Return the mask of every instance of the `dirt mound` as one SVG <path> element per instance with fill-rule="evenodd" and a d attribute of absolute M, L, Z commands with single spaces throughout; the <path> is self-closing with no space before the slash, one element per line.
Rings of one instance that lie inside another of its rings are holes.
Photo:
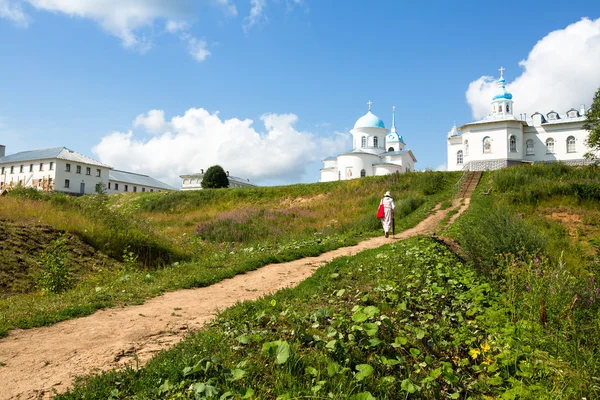
<path fill-rule="evenodd" d="M 116 262 L 84 242 L 77 236 L 63 232 L 47 225 L 35 225 L 14 223 L 6 220 L 0 220 L 0 297 L 29 292 L 35 290 L 35 285 L 33 277 L 40 269 L 40 257 L 59 239 L 64 240 L 68 251 L 67 259 L 75 279 L 83 275 L 101 268 L 113 267 Z"/>

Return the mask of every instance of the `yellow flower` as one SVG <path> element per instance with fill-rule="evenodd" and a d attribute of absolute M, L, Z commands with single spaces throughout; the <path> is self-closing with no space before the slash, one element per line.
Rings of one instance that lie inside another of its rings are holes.
<path fill-rule="evenodd" d="M 481 353 L 479 349 L 478 348 L 474 348 L 469 351 L 469 353 L 472 359 L 475 360 L 479 355 Z"/>
<path fill-rule="evenodd" d="M 482 346 L 481 344 L 481 349 L 484 353 L 489 351 L 490 349 L 490 348 L 489 344 L 483 344 Z"/>

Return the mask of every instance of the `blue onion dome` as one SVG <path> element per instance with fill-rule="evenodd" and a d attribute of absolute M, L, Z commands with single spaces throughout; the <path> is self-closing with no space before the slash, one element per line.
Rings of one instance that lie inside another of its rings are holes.
<path fill-rule="evenodd" d="M 512 94 L 506 90 L 506 82 L 505 80 L 502 76 L 498 81 L 498 86 L 500 89 L 501 93 L 498 94 L 493 97 L 493 100 L 497 100 L 502 99 L 511 100 L 512 98 Z"/>
<path fill-rule="evenodd" d="M 381 128 L 385 129 L 384 122 L 380 118 L 368 111 L 367 113 L 356 121 L 354 128 Z"/>

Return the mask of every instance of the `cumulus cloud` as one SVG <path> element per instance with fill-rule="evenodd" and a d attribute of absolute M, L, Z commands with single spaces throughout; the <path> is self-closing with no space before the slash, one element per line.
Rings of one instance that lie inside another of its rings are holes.
<path fill-rule="evenodd" d="M 580 104 L 590 106 L 594 93 L 600 85 L 600 23 L 600 18 L 595 20 L 585 18 L 568 26 L 564 29 L 553 31 L 536 43 L 525 60 L 520 61 L 519 65 L 524 70 L 507 86 L 507 90 L 513 94 L 514 114 L 526 113 L 530 115 L 537 110 L 544 113 L 554 110 L 562 114 L 572 107 L 578 109 Z M 472 114 L 475 119 L 480 119 L 489 114 L 491 98 L 497 93 L 496 77 L 483 76 L 470 83 L 466 95 L 467 101 L 472 110 Z M 517 74 L 516 69 L 508 66 L 505 77 Z"/>
<path fill-rule="evenodd" d="M 260 131 L 254 128 L 254 121 L 249 119 L 221 119 L 217 113 L 213 113 L 201 108 L 191 108 L 181 116 L 176 116 L 167 121 L 162 110 L 152 110 L 137 117 L 132 124 L 134 129 L 127 132 L 114 132 L 104 137 L 93 149 L 94 154 L 103 162 L 116 168 L 147 174 L 175 186 L 180 186 L 180 175 L 198 172 L 201 168 L 206 169 L 212 165 L 218 164 L 235 176 L 246 178 L 257 184 L 262 182 L 291 183 L 301 181 L 309 166 L 332 154 L 338 154 L 349 146 L 349 136 L 341 133 L 334 133 L 326 137 L 317 136 L 311 133 L 297 130 L 294 125 L 299 118 L 293 114 L 265 114 L 260 117 L 264 129 Z M 149 139 L 134 132 L 135 128 L 143 128 L 155 134 Z"/>
<path fill-rule="evenodd" d="M 26 27 L 29 25 L 30 19 L 23 11 L 21 5 L 18 3 L 14 3 L 9 0 L 0 0 L 0 18 L 4 18 L 8 19 L 12 21 L 19 26 Z"/>
<path fill-rule="evenodd" d="M 208 49 L 208 43 L 204 40 L 198 39 L 189 35 L 185 35 L 184 37 L 187 42 L 188 52 L 196 61 L 200 62 L 204 61 L 207 57 L 211 55 L 211 53 Z"/>

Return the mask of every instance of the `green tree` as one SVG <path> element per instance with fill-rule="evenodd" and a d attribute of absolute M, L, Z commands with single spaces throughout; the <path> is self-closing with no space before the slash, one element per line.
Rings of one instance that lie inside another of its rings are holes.
<path fill-rule="evenodd" d="M 227 175 L 221 166 L 215 165 L 208 168 L 205 174 L 201 183 L 202 188 L 227 188 L 229 185 L 229 181 Z"/>
<path fill-rule="evenodd" d="M 590 152 L 586 153 L 585 157 L 591 159 L 598 159 L 597 155 L 600 150 L 600 89 L 599 87 L 595 94 L 592 106 L 588 112 L 586 120 L 582 128 L 588 131 L 589 135 L 586 141 L 586 145 L 590 148 Z"/>

